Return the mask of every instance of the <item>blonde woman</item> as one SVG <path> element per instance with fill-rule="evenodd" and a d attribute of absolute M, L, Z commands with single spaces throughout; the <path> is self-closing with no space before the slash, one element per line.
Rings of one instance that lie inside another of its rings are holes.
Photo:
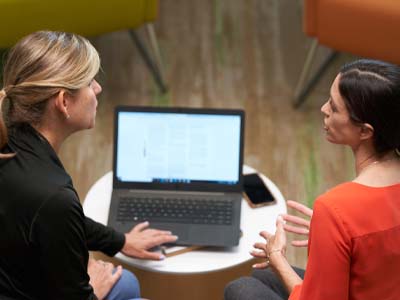
<path fill-rule="evenodd" d="M 66 138 L 78 131 L 92 128 L 95 124 L 97 96 L 101 91 L 101 86 L 94 78 L 100 67 L 99 55 L 87 40 L 77 35 L 59 32 L 40 31 L 23 38 L 9 52 L 4 68 L 3 76 L 4 86 L 0 93 L 0 197 L 0 299 L 61 300 L 105 299 L 112 300 L 125 300 L 139 297 L 139 286 L 133 274 L 106 262 L 89 260 L 88 250 L 99 250 L 111 256 L 120 251 L 129 256 L 148 259 L 163 259 L 160 255 L 147 250 L 162 243 L 175 241 L 176 237 L 167 232 L 148 228 L 148 223 L 139 224 L 125 235 L 85 217 L 76 191 L 57 154 Z"/>

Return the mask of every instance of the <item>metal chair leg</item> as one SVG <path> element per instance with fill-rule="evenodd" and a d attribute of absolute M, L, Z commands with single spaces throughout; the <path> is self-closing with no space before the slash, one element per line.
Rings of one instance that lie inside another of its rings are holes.
<path fill-rule="evenodd" d="M 156 61 L 159 68 L 161 74 L 164 74 L 165 69 L 161 57 L 161 53 L 156 34 L 155 33 L 154 27 L 152 23 L 147 23 L 146 26 L 150 41 L 150 44 L 152 48 L 152 50 L 155 55 Z"/>
<path fill-rule="evenodd" d="M 161 93 L 166 93 L 168 89 L 164 82 L 162 75 L 158 66 L 153 60 L 147 50 L 145 45 L 135 31 L 131 29 L 129 33 L 133 41 L 137 47 L 145 63 L 149 69 Z M 158 54 L 156 52 L 156 56 L 157 54 L 159 59 L 159 51 Z M 155 39 L 155 35 L 151 38 Z"/>
<path fill-rule="evenodd" d="M 305 85 L 305 82 L 308 76 L 318 47 L 318 40 L 314 39 L 307 54 L 306 60 L 304 65 L 298 82 L 295 89 L 293 105 L 295 109 L 299 108 L 305 101 L 307 97 L 310 92 L 318 82 L 320 78 L 323 74 L 327 68 L 334 60 L 339 54 L 337 51 L 332 51 L 328 56 L 323 62 L 313 76 L 312 76 Z"/>

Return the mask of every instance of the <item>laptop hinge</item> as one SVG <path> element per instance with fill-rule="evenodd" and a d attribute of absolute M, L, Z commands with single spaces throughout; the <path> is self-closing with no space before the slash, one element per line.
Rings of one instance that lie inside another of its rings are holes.
<path fill-rule="evenodd" d="M 138 194 L 139 193 L 143 193 L 150 194 L 148 193 L 155 194 L 162 194 L 166 195 L 171 194 L 177 195 L 175 194 L 183 195 L 187 194 L 194 195 L 192 194 L 201 195 L 220 195 L 233 194 L 236 192 L 231 193 L 217 192 L 206 191 L 208 192 L 200 191 L 184 191 L 178 190 L 180 191 L 172 190 L 173 191 L 165 190 L 147 190 L 139 189 L 141 190 L 135 189 L 128 189 L 127 191 Z"/>

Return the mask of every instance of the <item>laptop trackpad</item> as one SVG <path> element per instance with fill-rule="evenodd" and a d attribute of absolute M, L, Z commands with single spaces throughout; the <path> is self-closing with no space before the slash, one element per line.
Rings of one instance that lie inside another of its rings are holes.
<path fill-rule="evenodd" d="M 189 241 L 194 240 L 199 244 L 204 245 L 215 245 L 219 243 L 225 239 L 223 234 L 224 232 L 219 230 L 211 229 L 210 226 L 190 226 L 188 231 L 189 235 L 188 239 Z"/>
<path fill-rule="evenodd" d="M 173 235 L 177 235 L 178 237 L 177 243 L 183 242 L 188 240 L 189 234 L 189 228 L 187 228 L 191 226 L 178 226 L 171 224 L 167 224 L 163 223 L 161 226 L 157 226 L 157 224 L 154 224 L 152 227 L 159 229 L 170 231 L 171 231 Z"/>

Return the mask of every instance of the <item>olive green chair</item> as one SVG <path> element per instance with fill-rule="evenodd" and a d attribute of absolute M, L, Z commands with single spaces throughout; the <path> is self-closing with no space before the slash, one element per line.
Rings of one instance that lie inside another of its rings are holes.
<path fill-rule="evenodd" d="M 72 32 L 88 37 L 99 35 L 110 32 L 121 30 L 128 30 L 129 33 L 150 70 L 158 86 L 162 92 L 166 92 L 166 87 L 163 81 L 160 70 L 160 64 L 155 63 L 153 57 L 159 58 L 159 53 L 153 28 L 151 23 L 157 18 L 158 12 L 158 0 L 70 0 L 66 1 L 48 0 L 0 0 L 0 10 L 1 14 L 0 23 L 0 48 L 7 48 L 11 46 L 22 37 L 32 32 L 39 30 L 52 30 Z M 134 30 L 145 24 L 148 27 L 153 48 L 154 55 L 150 55 L 145 45 Z"/>

